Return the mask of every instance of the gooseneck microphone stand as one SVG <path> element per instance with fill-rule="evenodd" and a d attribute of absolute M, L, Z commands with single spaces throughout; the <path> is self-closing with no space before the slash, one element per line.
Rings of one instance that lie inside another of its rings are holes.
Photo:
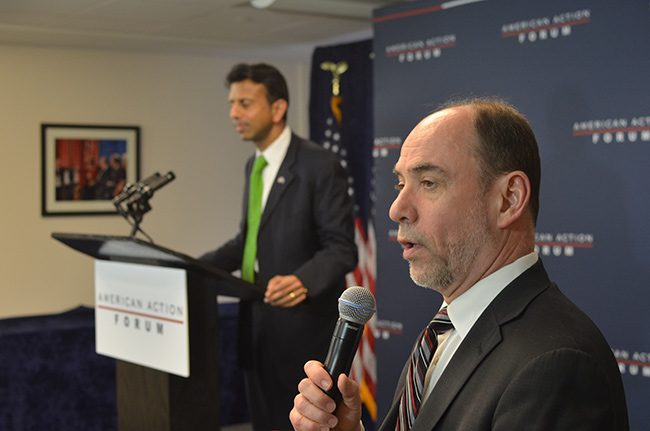
<path fill-rule="evenodd" d="M 144 216 L 151 208 L 149 201 L 155 191 L 172 181 L 175 177 L 174 173 L 170 171 L 162 177 L 158 172 L 144 180 L 136 184 L 127 184 L 122 192 L 112 200 L 116 208 L 118 213 L 123 216 L 132 227 L 130 237 L 134 238 L 138 231 L 146 237 L 149 242 L 153 244 L 153 240 L 140 226 Z"/>

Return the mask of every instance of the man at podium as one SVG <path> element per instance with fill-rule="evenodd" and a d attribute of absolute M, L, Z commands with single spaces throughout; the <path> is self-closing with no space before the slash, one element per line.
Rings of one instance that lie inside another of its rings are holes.
<path fill-rule="evenodd" d="M 292 407 L 297 385 L 303 376 L 303 364 L 310 358 L 325 358 L 338 315 L 337 299 L 345 288 L 345 274 L 354 269 L 357 260 L 351 204 L 347 191 L 347 174 L 333 154 L 317 145 L 295 135 L 287 124 L 288 90 L 284 77 L 273 67 L 265 64 L 235 65 L 227 77 L 229 92 L 230 117 L 241 139 L 255 144 L 255 154 L 246 164 L 246 184 L 243 202 L 243 215 L 238 234 L 219 248 L 202 256 L 201 260 L 227 271 L 241 270 L 243 279 L 267 288 L 264 302 L 244 302 L 240 303 L 239 362 L 244 370 L 248 402 L 254 431 L 292 430 L 288 416 Z"/>

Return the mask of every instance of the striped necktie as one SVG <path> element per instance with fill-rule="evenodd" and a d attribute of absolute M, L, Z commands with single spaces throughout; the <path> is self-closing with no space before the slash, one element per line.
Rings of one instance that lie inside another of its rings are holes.
<path fill-rule="evenodd" d="M 255 283 L 255 271 L 254 266 L 257 253 L 257 238 L 261 217 L 261 210 L 263 183 L 262 171 L 268 163 L 263 156 L 258 156 L 254 163 L 250 178 L 247 223 L 247 229 L 244 248 L 242 264 L 242 279 L 252 283 Z"/>
<path fill-rule="evenodd" d="M 420 336 L 414 347 L 410 362 L 404 390 L 400 400 L 399 409 L 396 427 L 396 431 L 408 431 L 411 427 L 419 411 L 426 373 L 432 358 L 438 345 L 437 336 L 445 333 L 454 328 L 447 313 L 447 307 L 443 307 L 437 314 Z"/>

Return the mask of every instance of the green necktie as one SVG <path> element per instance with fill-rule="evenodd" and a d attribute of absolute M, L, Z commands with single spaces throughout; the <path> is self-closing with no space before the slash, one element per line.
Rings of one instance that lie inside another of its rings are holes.
<path fill-rule="evenodd" d="M 263 187 L 262 171 L 267 164 L 267 162 L 263 156 L 259 156 L 255 161 L 251 172 L 249 194 L 247 221 L 247 228 L 242 265 L 242 279 L 252 283 L 255 281 L 255 272 L 254 267 L 257 251 L 257 237 L 261 216 L 262 191 Z"/>

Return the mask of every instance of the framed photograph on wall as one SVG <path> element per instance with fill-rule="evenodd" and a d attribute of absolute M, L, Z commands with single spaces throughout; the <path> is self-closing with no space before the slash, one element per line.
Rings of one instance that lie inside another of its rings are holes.
<path fill-rule="evenodd" d="M 131 126 L 73 125 L 65 124 L 41 124 L 42 153 L 42 216 L 68 215 L 118 214 L 111 200 L 123 189 L 125 184 L 138 182 L 139 178 L 139 151 L 140 127 Z"/>

